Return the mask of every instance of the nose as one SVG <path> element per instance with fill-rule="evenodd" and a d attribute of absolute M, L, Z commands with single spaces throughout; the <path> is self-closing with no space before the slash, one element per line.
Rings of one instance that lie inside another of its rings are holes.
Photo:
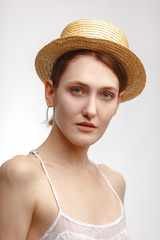
<path fill-rule="evenodd" d="M 96 100 L 94 96 L 90 96 L 92 97 L 87 98 L 84 106 L 83 109 L 82 113 L 84 114 L 82 115 L 88 119 L 91 119 L 95 117 L 97 113 L 97 111 Z"/>

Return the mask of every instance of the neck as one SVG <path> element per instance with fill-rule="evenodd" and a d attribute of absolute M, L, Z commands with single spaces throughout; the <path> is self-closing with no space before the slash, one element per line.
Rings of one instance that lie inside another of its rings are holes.
<path fill-rule="evenodd" d="M 62 165 L 67 167 L 80 169 L 84 169 L 88 165 L 89 161 L 87 154 L 89 146 L 78 146 L 72 143 L 67 139 L 66 138 L 60 130 L 55 124 L 52 129 L 48 137 L 44 143 L 38 148 L 38 150 L 44 159 L 46 161 L 50 163 L 50 164 L 54 163 Z"/>

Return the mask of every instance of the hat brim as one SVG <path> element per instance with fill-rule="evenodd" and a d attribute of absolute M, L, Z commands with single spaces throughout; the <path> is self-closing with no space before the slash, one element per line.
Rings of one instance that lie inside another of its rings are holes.
<path fill-rule="evenodd" d="M 146 79 L 146 75 L 144 67 L 142 63 L 138 57 L 131 51 L 129 49 L 111 41 L 106 40 L 102 39 L 89 38 L 78 36 L 71 36 L 73 37 L 60 38 L 55 40 L 51 42 L 47 45 L 42 48 L 37 55 L 35 61 L 35 65 L 36 71 L 39 77 L 45 84 L 46 79 L 50 79 L 53 66 L 54 63 L 58 57 L 67 52 L 79 49 L 86 49 L 90 50 L 106 52 L 112 56 L 120 62 L 124 68 L 127 74 L 128 82 L 123 99 L 122 101 L 126 101 L 131 99 L 137 96 L 141 93 L 145 86 Z"/>

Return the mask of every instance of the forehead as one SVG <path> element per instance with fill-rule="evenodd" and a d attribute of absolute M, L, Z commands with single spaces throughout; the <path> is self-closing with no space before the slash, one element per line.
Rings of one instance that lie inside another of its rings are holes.
<path fill-rule="evenodd" d="M 118 88 L 119 88 L 119 81 L 116 75 L 111 68 L 104 63 L 100 60 L 98 60 L 95 56 L 89 55 L 78 55 L 73 58 L 68 64 L 65 70 L 60 79 L 60 84 L 65 84 L 69 83 L 73 81 L 82 81 L 82 83 L 87 83 L 85 84 L 91 85 L 95 84 L 100 87 L 103 85 L 109 86 L 108 85 Z"/>

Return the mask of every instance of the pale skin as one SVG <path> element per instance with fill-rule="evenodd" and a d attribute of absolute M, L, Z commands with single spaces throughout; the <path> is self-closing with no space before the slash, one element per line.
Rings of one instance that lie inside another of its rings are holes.
<path fill-rule="evenodd" d="M 60 203 L 62 211 L 76 220 L 90 224 L 101 225 L 113 222 L 121 215 L 120 205 L 117 199 L 106 183 L 93 163 L 88 158 L 87 153 L 90 146 L 97 141 L 104 133 L 111 119 L 116 113 L 124 92 L 119 93 L 119 81 L 113 71 L 103 63 L 92 56 L 78 56 L 71 61 L 61 77 L 59 85 L 57 89 L 54 88 L 51 80 L 47 80 L 45 84 L 45 94 L 48 107 L 54 108 L 54 123 L 50 135 L 42 145 L 38 148 L 38 152 L 43 160 L 57 193 Z M 58 213 L 58 208 L 50 187 L 39 161 L 32 153 L 26 156 L 17 156 L 10 160 L 4 163 L 0 169 L 0 239 L 7 240 L 39 240 L 45 233 L 53 223 Z M 118 173 L 110 169 L 104 165 L 100 165 L 100 167 L 123 202 L 125 187 L 125 183 L 123 177 Z M 82 126 L 84 122 L 90 123 L 94 124 L 94 128 Z"/>

